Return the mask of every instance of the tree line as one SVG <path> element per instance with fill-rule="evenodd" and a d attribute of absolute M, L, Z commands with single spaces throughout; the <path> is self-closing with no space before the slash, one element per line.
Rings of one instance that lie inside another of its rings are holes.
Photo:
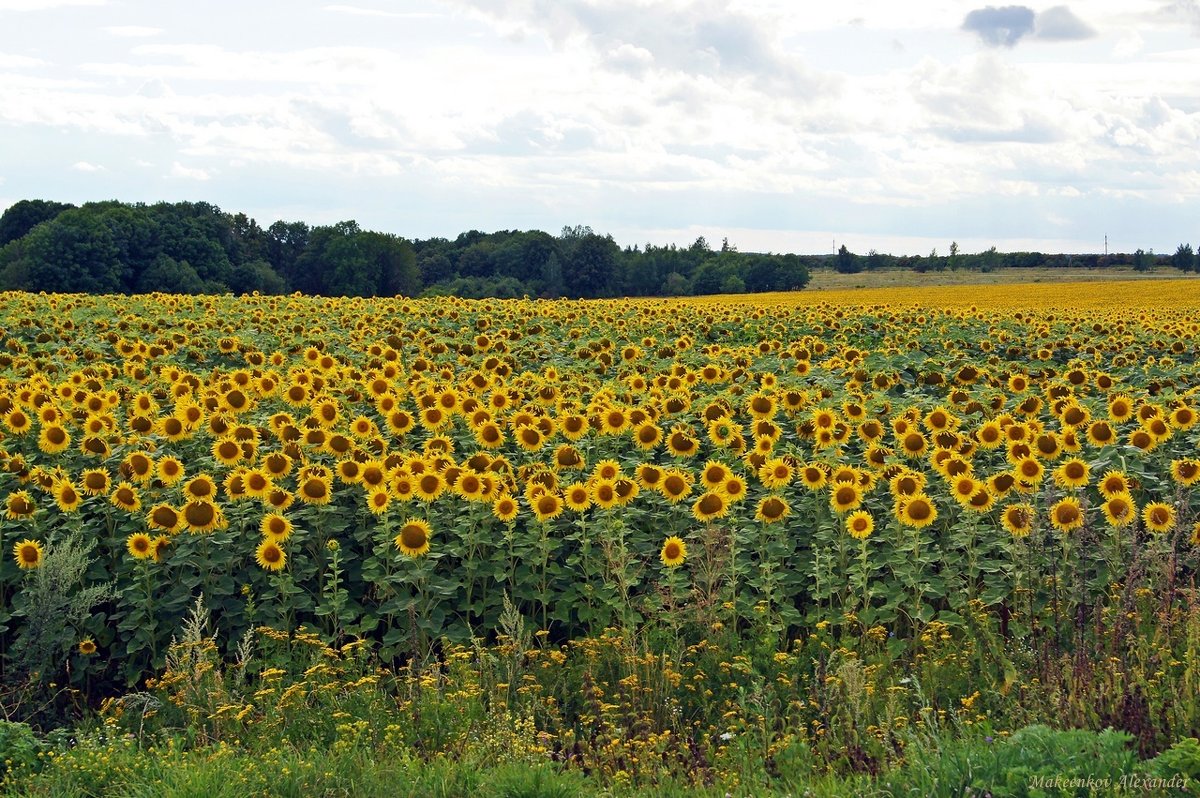
<path fill-rule="evenodd" d="M 0 289 L 57 292 L 112 293 L 174 292 L 179 293 L 301 293 L 332 296 L 455 295 L 470 297 L 599 297 L 709 294 L 802 289 L 809 280 L 808 264 L 798 255 L 744 254 L 727 245 L 715 252 L 702 237 L 688 247 L 619 247 L 612 238 L 582 226 L 564 228 L 557 237 L 541 231 L 466 232 L 455 238 L 408 239 L 363 229 L 353 220 L 322 226 L 280 220 L 265 228 L 242 213 L 230 214 L 207 202 L 132 204 L 110 201 L 75 206 L 42 200 L 22 200 L 0 215 Z"/>
<path fill-rule="evenodd" d="M 1173 255 L 1156 254 L 1151 250 L 1138 249 L 1132 253 L 1092 254 L 1053 254 L 1037 252 L 999 252 L 994 246 L 980 253 L 969 254 L 961 253 L 956 242 L 952 242 L 947 255 L 940 255 L 935 248 L 928 256 L 898 256 L 871 251 L 865 255 L 855 254 L 843 244 L 832 259 L 832 268 L 841 273 L 854 273 L 885 269 L 908 269 L 921 273 L 932 271 L 971 270 L 987 273 L 1002 268 L 1059 268 L 1068 267 L 1095 268 L 1130 267 L 1139 272 L 1148 272 L 1159 266 L 1172 266 L 1184 272 L 1200 271 L 1200 260 L 1190 244 L 1180 244 Z"/>
<path fill-rule="evenodd" d="M 849 273 L 887 268 L 992 270 L 1003 267 L 1109 266 L 1126 265 L 1147 269 L 1166 262 L 1188 271 L 1199 268 L 1190 245 L 1182 245 L 1172 258 L 1142 252 L 1114 256 L 986 252 L 967 256 L 953 243 L 948 256 L 902 257 L 875 253 L 856 255 L 843 246 L 833 255 L 742 253 L 726 241 L 714 249 L 702 236 L 690 245 L 619 247 L 613 239 L 584 226 L 564 227 L 557 236 L 541 231 L 464 232 L 455 238 L 409 239 L 363 229 L 354 220 L 319 226 L 280 220 L 265 228 L 243 213 L 230 214 L 207 202 L 134 204 L 111 201 L 74 205 L 43 200 L 22 200 L 0 214 L 0 290 L 100 293 L 291 293 L 333 296 L 454 295 L 466 297 L 557 297 L 676 296 L 798 290 L 808 283 L 812 269 L 830 268 Z"/>

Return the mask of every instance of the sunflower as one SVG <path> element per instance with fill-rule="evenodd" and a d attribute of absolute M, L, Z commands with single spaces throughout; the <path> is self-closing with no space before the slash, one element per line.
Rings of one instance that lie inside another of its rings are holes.
<path fill-rule="evenodd" d="M 769 495 L 760 500 L 756 508 L 755 519 L 765 524 L 780 522 L 790 514 L 791 510 L 790 506 L 784 497 L 774 495 Z"/>
<path fill-rule="evenodd" d="M 154 558 L 154 544 L 152 538 L 147 534 L 143 532 L 137 532 L 130 535 L 127 539 L 126 544 L 126 548 L 130 555 L 138 560 Z"/>
<path fill-rule="evenodd" d="M 217 439 L 212 445 L 211 450 L 212 457 L 223 465 L 228 467 L 235 464 L 243 458 L 243 451 L 241 446 L 237 440 L 227 437 Z"/>
<path fill-rule="evenodd" d="M 1070 531 L 1081 527 L 1084 522 L 1084 514 L 1078 500 L 1073 497 L 1065 497 L 1053 505 L 1050 510 L 1050 521 L 1053 527 L 1062 532 Z"/>
<path fill-rule="evenodd" d="M 1035 517 L 1034 508 L 1028 504 L 1023 503 L 1006 506 L 1001 515 L 1002 524 L 1013 538 L 1023 538 L 1030 534 Z"/>
<path fill-rule="evenodd" d="M 1133 497 L 1130 493 L 1121 491 L 1109 494 L 1101 506 L 1106 521 L 1110 526 L 1117 527 L 1126 526 L 1136 518 L 1137 510 Z"/>
<path fill-rule="evenodd" d="M 227 525 L 225 518 L 219 507 L 210 501 L 199 499 L 194 499 L 182 508 L 181 513 L 183 523 L 192 533 L 203 533 L 223 528 Z"/>
<path fill-rule="evenodd" d="M 281 514 L 272 512 L 264 515 L 260 523 L 260 531 L 263 536 L 271 538 L 281 543 L 290 537 L 293 530 L 293 526 L 291 521 Z"/>
<path fill-rule="evenodd" d="M 636 426 L 633 430 L 633 439 L 639 449 L 643 451 L 650 451 L 657 447 L 663 438 L 663 433 L 661 428 L 652 421 L 648 420 Z"/>
<path fill-rule="evenodd" d="M 242 484 L 245 495 L 255 498 L 261 499 L 274 488 L 271 478 L 265 472 L 260 469 L 255 468 L 245 470 L 242 474 Z"/>
<path fill-rule="evenodd" d="M 791 464 L 783 458 L 776 458 L 767 459 L 756 471 L 761 484 L 768 489 L 777 489 L 787 486 L 792 480 L 794 473 Z"/>
<path fill-rule="evenodd" d="M 810 491 L 815 491 L 820 489 L 826 484 L 828 477 L 828 473 L 824 467 L 816 463 L 809 463 L 799 469 L 799 474 L 800 480 L 804 487 Z"/>
<path fill-rule="evenodd" d="M 983 483 L 968 474 L 962 474 L 951 481 L 951 494 L 956 501 L 960 504 L 966 506 L 976 492 L 980 489 L 984 487 Z"/>
<path fill-rule="evenodd" d="M 426 521 L 419 519 L 410 519 L 401 529 L 394 539 L 395 546 L 404 554 L 412 559 L 426 554 L 430 549 L 431 526 Z"/>
<path fill-rule="evenodd" d="M 1198 522 L 1193 525 L 1189 540 L 1192 546 L 1196 547 L 1200 547 L 1200 522 Z"/>
<path fill-rule="evenodd" d="M 597 462 L 593 470 L 593 478 L 600 480 L 614 480 L 621 476 L 621 466 L 616 460 L 608 459 Z"/>
<path fill-rule="evenodd" d="M 286 510 L 294 501 L 294 495 L 290 492 L 281 488 L 277 487 L 267 493 L 263 498 L 263 503 L 276 511 Z"/>
<path fill-rule="evenodd" d="M 256 550 L 255 558 L 258 565 L 268 571 L 279 571 L 286 567 L 287 561 L 287 556 L 285 552 L 276 540 L 268 537 L 262 540 Z"/>
<path fill-rule="evenodd" d="M 7 496 L 5 501 L 6 513 L 7 518 L 11 520 L 20 520 L 32 516 L 36 509 L 31 496 L 28 492 L 23 490 L 11 493 Z"/>
<path fill-rule="evenodd" d="M 431 502 L 437 499 L 446 489 L 446 485 L 442 475 L 434 471 L 427 471 L 418 475 L 414 486 L 417 498 L 426 502 Z"/>
<path fill-rule="evenodd" d="M 1145 505 L 1141 515 L 1147 529 L 1156 532 L 1167 532 L 1174 528 L 1176 521 L 1175 511 L 1172 506 L 1161 502 L 1153 502 Z"/>
<path fill-rule="evenodd" d="M 1072 458 L 1062 463 L 1054 472 L 1054 481 L 1061 488 L 1078 488 L 1086 486 L 1089 480 L 1090 468 L 1087 463 L 1078 458 Z"/>
<path fill-rule="evenodd" d="M 69 447 L 71 440 L 70 435 L 65 428 L 57 424 L 51 424 L 42 427 L 39 436 L 38 443 L 39 449 L 48 454 L 58 454 Z"/>
<path fill-rule="evenodd" d="M 501 521 L 506 522 L 513 520 L 519 514 L 519 507 L 517 502 L 510 496 L 504 495 L 496 499 L 492 506 L 492 513 L 495 518 Z"/>
<path fill-rule="evenodd" d="M 581 513 L 587 509 L 592 503 L 592 496 L 591 492 L 586 484 L 581 482 L 576 482 L 567 486 L 564 490 L 564 502 L 567 508 L 577 513 Z M 613 502 L 615 503 L 615 492 L 614 490 Z"/>
<path fill-rule="evenodd" d="M 378 487 L 367 490 L 367 505 L 372 514 L 377 515 L 382 515 L 387 510 L 391 500 L 391 493 L 385 488 Z"/>
<path fill-rule="evenodd" d="M 736 474 L 730 474 L 716 489 L 720 492 L 732 503 L 741 501 L 746 497 L 747 491 L 746 481 Z"/>
<path fill-rule="evenodd" d="M 684 499 L 690 494 L 692 487 L 691 477 L 685 472 L 678 469 L 670 469 L 662 473 L 663 477 L 659 484 L 659 491 L 672 503 L 676 503 Z"/>
<path fill-rule="evenodd" d="M 1044 468 L 1040 462 L 1032 456 L 1028 456 L 1020 459 L 1015 465 L 1014 473 L 1019 480 L 1028 483 L 1036 484 L 1040 483 L 1044 475 Z"/>
<path fill-rule="evenodd" d="M 1111 470 L 1104 474 L 1098 486 L 1101 494 L 1106 497 L 1130 492 L 1132 487 L 1129 477 L 1123 471 Z"/>
<path fill-rule="evenodd" d="M 215 483 L 211 477 L 205 474 L 200 474 L 187 482 L 183 489 L 185 496 L 190 499 L 210 501 L 215 498 L 217 492 L 217 488 Z"/>
<path fill-rule="evenodd" d="M 846 517 L 845 524 L 846 530 L 851 537 L 860 540 L 865 540 L 870 536 L 874 528 L 874 521 L 872 516 L 866 510 L 858 510 Z"/>
<path fill-rule="evenodd" d="M 551 492 L 546 492 L 531 501 L 532 508 L 538 521 L 545 522 L 553 519 L 557 517 L 562 513 L 563 507 L 562 499 L 555 493 Z"/>
<path fill-rule="evenodd" d="M 917 493 L 903 498 L 897 502 L 896 513 L 898 519 L 902 524 L 914 528 L 921 528 L 931 525 L 938 516 L 937 510 L 931 499 L 923 493 Z"/>
<path fill-rule="evenodd" d="M 1143 427 L 1151 436 L 1156 444 L 1166 441 L 1173 436 L 1173 431 L 1167 422 L 1160 418 L 1153 418 L 1144 423 Z"/>
<path fill-rule="evenodd" d="M 772 418 L 776 415 L 777 407 L 775 399 L 771 395 L 761 392 L 753 395 L 747 400 L 746 407 L 754 419 L 767 419 Z"/>
<path fill-rule="evenodd" d="M 1143 451 L 1151 451 L 1157 447 L 1158 441 L 1153 434 L 1145 429 L 1136 429 L 1131 432 L 1128 438 L 1129 445 L 1133 446 Z"/>
<path fill-rule="evenodd" d="M 728 512 L 728 504 L 722 493 L 709 490 L 702 494 L 694 503 L 692 507 L 692 514 L 697 520 L 706 522 L 726 516 Z"/>
<path fill-rule="evenodd" d="M 22 569 L 26 570 L 38 568 L 42 565 L 44 558 L 44 552 L 41 542 L 29 539 L 25 539 L 14 544 L 13 551 L 17 565 Z"/>
<path fill-rule="evenodd" d="M 526 424 L 515 428 L 514 437 L 519 447 L 526 451 L 533 452 L 539 450 L 545 443 L 546 437 L 540 428 L 532 424 Z"/>
<path fill-rule="evenodd" d="M 859 487 L 856 483 L 835 483 L 831 492 L 829 502 L 831 509 L 838 513 L 843 513 L 857 509 L 861 506 L 862 496 Z"/>
<path fill-rule="evenodd" d="M 649 489 L 658 489 L 660 485 L 664 475 L 663 469 L 653 464 L 644 463 L 637 466 L 635 470 L 635 474 L 642 487 Z"/>
<path fill-rule="evenodd" d="M 728 446 L 741 435 L 741 429 L 729 419 L 721 417 L 711 421 L 707 424 L 706 431 L 708 437 L 714 445 L 723 447 Z"/>
<path fill-rule="evenodd" d="M 79 654 L 83 656 L 90 656 L 95 654 L 97 650 L 97 646 L 95 642 L 92 638 L 86 638 L 78 642 L 77 649 Z"/>
<path fill-rule="evenodd" d="M 170 487 L 182 480 L 185 475 L 185 467 L 180 460 L 172 456 L 165 456 L 159 460 L 155 467 L 156 472 L 159 479 L 164 485 Z"/>
<path fill-rule="evenodd" d="M 904 456 L 911 458 L 917 458 L 924 454 L 927 448 L 927 441 L 918 431 L 909 431 L 900 439 L 901 451 Z"/>
<path fill-rule="evenodd" d="M 674 568 L 682 565 L 686 558 L 687 554 L 687 549 L 686 545 L 682 539 L 676 536 L 672 536 L 667 538 L 664 542 L 660 552 L 660 559 L 665 566 L 669 568 Z"/>
<path fill-rule="evenodd" d="M 29 431 L 32 427 L 33 421 L 29 415 L 19 408 L 13 408 L 4 417 L 5 424 L 14 435 L 22 435 Z"/>
<path fill-rule="evenodd" d="M 1100 447 L 1106 446 L 1112 444 L 1116 441 L 1117 437 L 1116 433 L 1108 422 L 1104 420 L 1096 420 L 1088 428 L 1086 436 L 1088 440 L 1093 446 Z"/>
<path fill-rule="evenodd" d="M 1194 409 L 1186 405 L 1181 405 L 1172 409 L 1169 416 L 1169 422 L 1172 426 L 1181 430 L 1189 430 L 1196 424 L 1200 417 Z"/>
<path fill-rule="evenodd" d="M 1176 459 L 1171 462 L 1171 471 L 1172 479 L 1181 485 L 1186 486 L 1191 486 L 1200 480 L 1200 461 L 1192 459 Z"/>
<path fill-rule="evenodd" d="M 586 417 L 578 414 L 569 414 L 560 418 L 559 423 L 559 427 L 564 437 L 570 441 L 577 441 L 584 437 L 588 433 L 591 428 Z"/>
<path fill-rule="evenodd" d="M 697 440 L 693 437 L 689 428 L 682 425 L 674 426 L 667 438 L 667 448 L 671 455 L 678 458 L 690 457 L 698 451 L 699 445 Z"/>
<path fill-rule="evenodd" d="M 331 498 L 331 489 L 329 479 L 315 474 L 304 479 L 299 485 L 297 493 L 302 502 L 313 505 L 325 505 L 329 503 Z"/>
<path fill-rule="evenodd" d="M 1033 443 L 1033 449 L 1037 456 L 1042 459 L 1048 461 L 1052 461 L 1058 458 L 1061 454 L 1063 450 L 1062 440 L 1055 432 L 1043 432 L 1035 437 Z"/>
<path fill-rule="evenodd" d="M 1118 394 L 1110 398 L 1108 405 L 1108 414 L 1110 419 L 1116 423 L 1120 423 L 1126 421 L 1132 417 L 1134 413 L 1134 406 L 1132 398 L 1125 394 Z"/>
<path fill-rule="evenodd" d="M 396 436 L 402 436 L 411 431 L 416 425 L 416 421 L 411 413 L 403 409 L 396 408 L 390 411 L 385 417 L 385 422 L 389 430 Z"/>
<path fill-rule="evenodd" d="M 86 495 L 93 496 L 97 496 L 105 494 L 109 492 L 110 484 L 110 477 L 107 471 L 103 469 L 86 469 L 81 476 L 81 489 Z"/>
<path fill-rule="evenodd" d="M 53 492 L 55 502 L 61 512 L 68 513 L 75 512 L 79 507 L 82 501 L 82 497 L 80 491 L 76 489 L 69 479 L 59 479 L 54 483 Z"/>
<path fill-rule="evenodd" d="M 1003 431 L 999 423 L 993 419 L 984 423 L 975 433 L 975 437 L 981 447 L 989 450 L 998 448 L 1003 445 L 1004 441 L 1003 436 Z"/>

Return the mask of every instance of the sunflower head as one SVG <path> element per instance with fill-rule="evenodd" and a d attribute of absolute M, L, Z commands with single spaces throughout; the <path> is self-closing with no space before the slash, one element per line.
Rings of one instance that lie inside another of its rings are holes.
<path fill-rule="evenodd" d="M 660 552 L 660 559 L 665 566 L 669 568 L 674 568 L 682 565 L 686 558 L 687 554 L 687 549 L 686 545 L 682 539 L 676 536 L 672 536 L 667 538 L 664 542 Z"/>
<path fill-rule="evenodd" d="M 874 528 L 874 523 L 873 518 L 866 510 L 858 510 L 847 516 L 845 523 L 847 532 L 852 537 L 859 540 L 865 540 L 870 536 Z"/>
<path fill-rule="evenodd" d="M 278 542 L 268 536 L 262 540 L 257 548 L 255 558 L 259 566 L 266 570 L 274 572 L 280 571 L 286 566 L 287 560 L 286 553 Z"/>
<path fill-rule="evenodd" d="M 394 539 L 395 545 L 402 553 L 411 558 L 419 557 L 427 553 L 430 549 L 431 526 L 425 521 L 418 519 L 411 519 L 404 525 Z"/>
<path fill-rule="evenodd" d="M 44 550 L 41 542 L 30 539 L 25 539 L 14 544 L 13 551 L 17 565 L 24 570 L 30 570 L 40 567 L 44 560 Z"/>
<path fill-rule="evenodd" d="M 132 534 L 127 538 L 126 545 L 127 550 L 132 557 L 141 560 L 153 558 L 155 553 L 155 547 L 152 538 L 147 534 L 143 532 L 137 532 Z"/>

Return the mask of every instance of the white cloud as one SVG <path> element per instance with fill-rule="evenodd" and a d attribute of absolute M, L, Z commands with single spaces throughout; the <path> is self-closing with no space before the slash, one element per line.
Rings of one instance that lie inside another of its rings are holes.
<path fill-rule="evenodd" d="M 431 19 L 440 17 L 440 14 L 428 12 L 400 12 L 346 5 L 325 5 L 322 10 L 329 12 L 360 16 L 407 19 Z"/>
<path fill-rule="evenodd" d="M 72 165 L 72 169 L 82 172 L 89 173 L 93 173 L 105 170 L 105 167 L 93 164 L 86 161 L 78 161 Z"/>
<path fill-rule="evenodd" d="M 33 57 L 4 53 L 0 52 L 0 69 L 29 69 L 46 65 L 45 61 Z"/>
<path fill-rule="evenodd" d="M 1130 58 L 1140 53 L 1143 49 L 1145 45 L 1144 39 L 1135 31 L 1130 31 L 1122 37 L 1113 47 L 1112 52 L 1115 57 L 1122 58 Z"/>
<path fill-rule="evenodd" d="M 108 164 L 140 165 L 147 199 L 194 190 L 197 179 L 223 208 L 296 208 L 293 218 L 376 217 L 406 235 L 455 234 L 461 229 L 524 225 L 555 231 L 564 223 L 592 223 L 595 228 L 685 230 L 692 224 L 784 230 L 789 224 L 877 231 L 881 242 L 969 219 L 985 237 L 1018 241 L 1027 227 L 1044 236 L 1087 237 L 1114 197 L 1153 208 L 1129 216 L 1166 224 L 1157 208 L 1200 199 L 1193 153 L 1200 149 L 1200 106 L 1193 80 L 1200 53 L 1187 31 L 1146 17 L 1157 1 L 1092 0 L 1074 6 L 1100 34 L 1087 43 L 1058 44 L 1072 28 L 1054 30 L 1054 8 L 1034 14 L 1034 30 L 1014 48 L 982 48 L 957 25 L 979 0 L 904 5 L 884 0 L 858 0 L 852 14 L 831 5 L 800 10 L 789 0 L 726 3 L 708 0 L 454 0 L 427 14 L 428 2 L 362 0 L 363 5 L 311 5 L 326 27 L 306 27 L 251 4 L 245 26 L 264 33 L 246 41 L 228 34 L 222 19 L 182 21 L 169 4 L 136 19 L 148 30 L 190 31 L 189 39 L 130 42 L 97 35 L 94 18 L 31 24 L 20 55 L 0 56 L 0 125 L 24 144 L 0 150 L 0 167 L 14 193 L 37 194 L 38 173 L 24 153 L 44 151 L 43 164 L 72 163 L 84 152 Z M 83 199 L 96 187 L 82 173 L 72 175 Z M 1075 228 L 1050 229 L 1048 219 L 1065 220 Z"/>
<path fill-rule="evenodd" d="M 103 6 L 108 4 L 106 0 L 0 0 L 0 12 L 11 11 L 21 12 L 26 11 L 39 11 L 72 6 Z"/>
<path fill-rule="evenodd" d="M 172 166 L 169 175 L 173 177 L 199 181 L 208 181 L 211 175 L 203 169 L 198 168 L 186 167 L 176 161 Z"/>
<path fill-rule="evenodd" d="M 101 29 L 113 36 L 128 38 L 145 38 L 157 36 L 163 32 L 161 28 L 132 25 L 125 25 L 121 26 L 107 26 Z"/>

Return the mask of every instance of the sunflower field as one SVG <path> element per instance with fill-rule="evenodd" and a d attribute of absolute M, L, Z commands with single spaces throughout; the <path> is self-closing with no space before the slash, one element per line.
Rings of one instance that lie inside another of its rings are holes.
<path fill-rule="evenodd" d="M 991 688 L 1003 695 L 1027 679 L 1025 662 L 1157 644 L 1157 679 L 1194 678 L 1200 641 L 1162 635 L 1183 617 L 1196 618 L 1195 574 L 1200 555 L 1200 369 L 1200 306 L 1190 282 L 947 288 L 941 293 L 894 290 L 672 301 L 537 301 L 58 295 L 4 294 L 0 331 L 0 499 L 5 514 L 0 589 L 0 664 L 7 684 L 36 673 L 92 695 L 113 694 L 160 671 L 188 609 L 200 595 L 233 646 L 256 629 L 315 634 L 331 644 L 369 640 L 386 664 L 439 656 L 456 646 L 494 637 L 517 614 L 553 644 L 620 633 L 680 651 L 721 629 L 778 651 L 833 630 L 913 662 L 935 634 L 969 641 Z"/>

